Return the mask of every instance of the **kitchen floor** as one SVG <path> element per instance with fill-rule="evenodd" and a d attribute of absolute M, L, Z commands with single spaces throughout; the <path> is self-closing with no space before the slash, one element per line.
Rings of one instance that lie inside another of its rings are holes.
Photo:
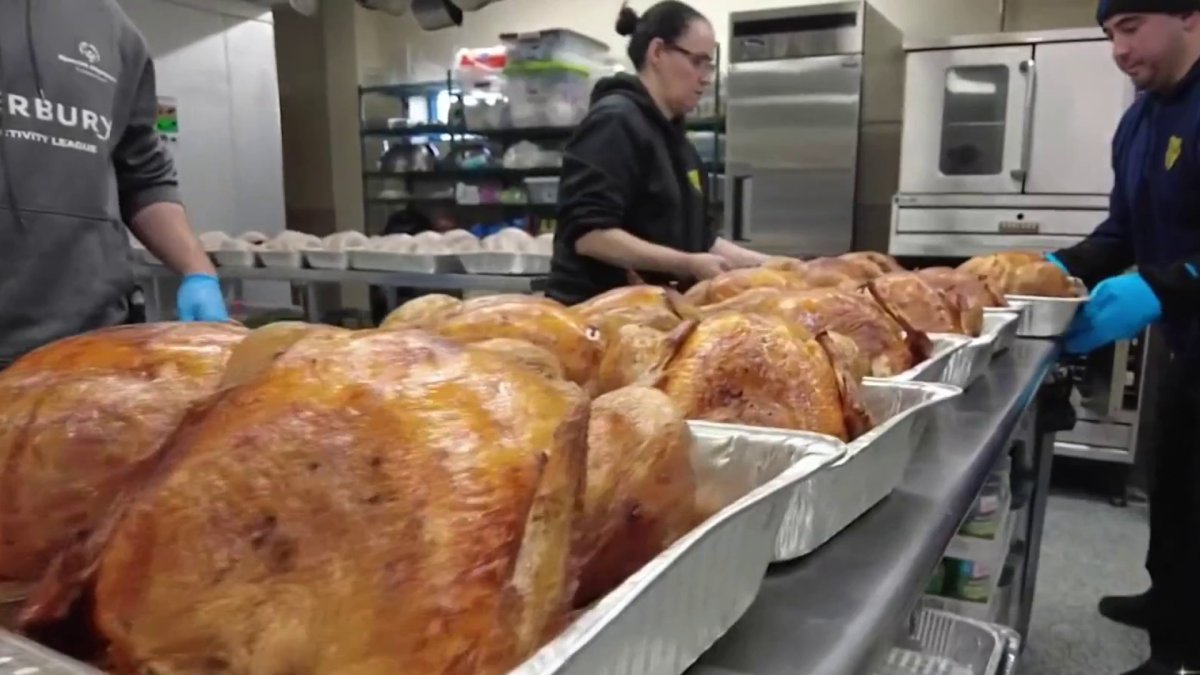
<path fill-rule="evenodd" d="M 1148 536 L 1148 509 L 1144 503 L 1121 508 L 1110 505 L 1107 500 L 1076 490 L 1059 487 L 1052 491 L 1047 511 L 1040 570 L 1027 646 L 1018 669 L 1019 675 L 1118 675 L 1137 666 L 1149 656 L 1147 634 L 1104 619 L 1095 611 L 1098 600 L 1105 594 L 1141 593 L 1149 584 L 1144 565 Z"/>

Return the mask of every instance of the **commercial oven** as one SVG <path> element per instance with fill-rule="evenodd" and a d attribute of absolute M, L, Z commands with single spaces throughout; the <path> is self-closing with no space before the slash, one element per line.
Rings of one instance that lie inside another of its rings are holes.
<path fill-rule="evenodd" d="M 730 19 L 725 192 L 726 234 L 761 251 L 792 255 L 842 254 L 853 246 L 882 248 L 886 243 L 891 197 L 895 194 L 902 107 L 903 55 L 900 32 L 867 2 L 829 2 L 790 8 L 732 13 Z"/>
<path fill-rule="evenodd" d="M 903 257 L 960 259 L 979 254 L 1011 249 L 1054 250 L 1078 242 L 1106 218 L 1112 178 L 1111 140 L 1120 119 L 1136 95 L 1130 80 L 1113 64 L 1110 44 L 1098 28 L 958 37 L 906 46 L 906 78 L 899 188 L 893 203 L 888 252 Z M 1072 399 L 1079 422 L 1073 431 L 1057 434 L 1057 453 L 1132 464 L 1137 447 L 1139 411 L 1155 377 L 1155 340 L 1148 334 L 1084 358 L 1068 360 L 1076 384 Z"/>

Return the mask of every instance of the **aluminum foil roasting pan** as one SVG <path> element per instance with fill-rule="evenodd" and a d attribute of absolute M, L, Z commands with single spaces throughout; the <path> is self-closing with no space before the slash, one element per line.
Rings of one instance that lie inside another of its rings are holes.
<path fill-rule="evenodd" d="M 467 273 L 497 275 L 535 275 L 548 274 L 550 270 L 550 256 L 523 253 L 493 252 L 459 253 L 459 258 Z"/>
<path fill-rule="evenodd" d="M 820 435 L 697 423 L 690 426 L 695 440 L 692 459 L 697 475 L 699 504 L 713 515 L 580 616 L 570 627 L 512 672 L 519 675 L 573 674 L 600 675 L 675 675 L 682 672 L 734 624 L 756 597 L 772 553 L 780 526 L 797 492 L 796 488 L 841 460 L 847 448 L 835 439 Z M 97 671 L 0 630 L 0 675 L 63 674 L 95 675 Z"/>
<path fill-rule="evenodd" d="M 102 675 L 100 671 L 58 654 L 26 639 L 4 630 L 0 628 L 0 675 Z"/>
<path fill-rule="evenodd" d="M 517 675 L 569 674 L 574 675 L 675 675 L 682 672 L 736 622 L 755 598 L 772 555 L 774 542 L 798 486 L 818 476 L 843 457 L 844 447 L 834 439 L 814 434 L 800 434 L 768 429 L 689 423 L 698 442 L 694 456 L 702 503 L 715 508 L 733 501 L 651 562 L 579 617 L 570 627 L 513 672 Z"/>
<path fill-rule="evenodd" d="M 888 378 L 867 378 L 873 380 L 903 382 L 940 382 L 947 366 L 956 351 L 967 345 L 972 339 L 966 336 L 950 334 L 931 334 L 929 337 L 933 344 L 933 349 L 928 359 L 903 372 Z"/>
<path fill-rule="evenodd" d="M 1079 297 L 1068 298 L 1010 295 L 1004 297 L 1011 304 L 1024 305 L 1024 310 L 1017 332 L 1018 337 L 1051 338 L 1058 337 L 1065 333 L 1080 308 L 1089 300 L 1087 288 L 1080 279 L 1072 278 Z"/>
<path fill-rule="evenodd" d="M 1002 339 L 1010 345 L 1018 326 L 1019 314 L 1011 313 L 989 313 L 984 316 L 983 330 L 980 336 L 972 339 L 949 357 L 939 382 L 967 388 L 986 372 L 996 351 L 996 346 Z"/>
<path fill-rule="evenodd" d="M 899 484 L 935 407 L 962 393 L 960 388 L 940 383 L 898 382 L 866 380 L 862 388 L 864 404 L 876 420 L 882 420 L 874 429 L 846 446 L 846 455 L 830 469 L 814 476 L 808 481 L 797 485 L 793 508 L 785 515 L 776 543 L 773 562 L 791 560 L 807 555 L 827 542 L 889 494 Z"/>

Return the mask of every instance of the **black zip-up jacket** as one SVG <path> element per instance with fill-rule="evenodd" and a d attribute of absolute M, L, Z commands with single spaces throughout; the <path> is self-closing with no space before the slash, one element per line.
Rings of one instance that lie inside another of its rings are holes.
<path fill-rule="evenodd" d="M 630 75 L 619 75 L 599 81 L 593 92 L 591 108 L 565 149 L 559 196 L 558 221 L 547 295 L 566 304 L 574 304 L 627 283 L 627 271 L 575 252 L 576 242 L 590 231 L 617 227 L 649 242 L 691 253 L 710 251 L 717 234 L 707 221 L 704 190 L 707 183 L 700 157 L 686 137 L 682 120 L 668 120 L 659 110 L 638 78 Z M 665 284 L 691 281 L 641 270 L 637 271 L 648 283 Z"/>

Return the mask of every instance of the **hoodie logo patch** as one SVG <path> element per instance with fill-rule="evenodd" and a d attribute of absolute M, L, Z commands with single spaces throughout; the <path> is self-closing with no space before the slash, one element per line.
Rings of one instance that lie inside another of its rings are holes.
<path fill-rule="evenodd" d="M 1171 136 L 1169 140 L 1164 161 L 1165 167 L 1168 171 L 1172 169 L 1177 162 L 1182 152 L 1182 138 L 1175 136 Z"/>
<path fill-rule="evenodd" d="M 87 42 L 81 42 L 78 47 L 80 58 L 59 54 L 58 59 L 62 62 L 74 66 L 76 72 L 108 84 L 116 84 L 117 78 L 110 73 L 96 66 L 102 59 L 100 52 L 94 44 Z"/>
<path fill-rule="evenodd" d="M 702 192 L 702 188 L 700 172 L 697 170 L 690 170 L 687 175 L 689 182 L 697 192 Z"/>

